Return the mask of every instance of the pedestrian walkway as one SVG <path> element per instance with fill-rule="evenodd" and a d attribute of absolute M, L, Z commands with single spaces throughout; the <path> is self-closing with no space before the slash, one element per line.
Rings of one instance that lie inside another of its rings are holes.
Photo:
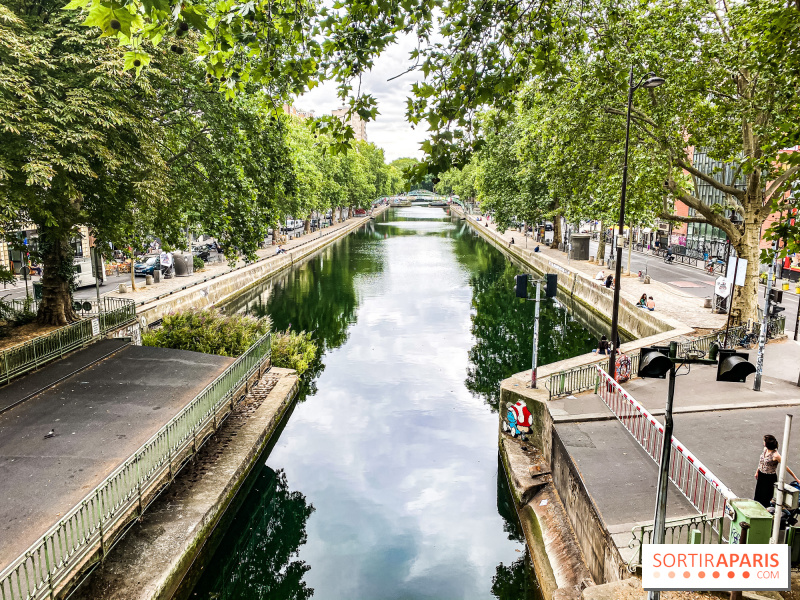
<path fill-rule="evenodd" d="M 646 284 L 636 276 L 622 276 L 621 283 L 621 297 L 633 304 L 637 303 L 643 294 L 653 296 L 657 314 L 673 321 L 698 329 L 718 329 L 725 326 L 726 316 L 712 313 L 711 309 L 704 308 L 704 299 L 678 288 L 652 279 L 650 284 Z M 542 243 L 537 243 L 515 230 L 507 230 L 502 233 L 498 233 L 495 222 L 476 221 L 474 216 L 469 216 L 470 221 L 477 227 L 491 233 L 508 246 L 513 239 L 515 249 L 525 255 L 532 255 L 534 248 L 538 245 L 540 255 L 561 266 L 574 269 L 593 281 L 601 269 L 607 275 L 613 273 L 604 266 L 584 261 L 570 260 L 565 252 L 550 248 Z M 597 285 L 601 285 L 601 281 L 597 281 Z M 709 295 L 714 291 L 710 288 Z"/>
<path fill-rule="evenodd" d="M 116 289 L 108 294 L 109 296 L 127 298 L 134 300 L 139 307 L 166 295 L 180 291 L 252 264 L 240 259 L 232 266 L 226 262 L 217 262 L 207 263 L 203 269 L 185 277 L 175 277 L 168 279 L 163 279 L 157 284 L 147 286 L 142 279 L 137 280 L 135 291 L 130 290 L 130 274 L 120 275 L 118 283 L 128 284 L 128 293 L 119 293 Z M 284 250 L 289 252 L 318 239 L 338 233 L 345 228 L 353 228 L 370 220 L 370 216 L 354 217 L 326 228 L 310 233 L 301 235 L 280 245 Z M 274 259 L 280 255 L 276 255 L 278 246 L 274 245 L 257 250 L 257 262 Z M 379 214 L 388 207 L 377 207 L 373 214 Z M 114 276 L 112 280 L 118 279 Z"/>

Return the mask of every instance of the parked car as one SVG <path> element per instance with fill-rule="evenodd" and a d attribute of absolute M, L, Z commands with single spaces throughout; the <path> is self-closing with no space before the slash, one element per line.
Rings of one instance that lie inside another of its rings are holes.
<path fill-rule="evenodd" d="M 155 269 L 161 270 L 160 260 L 158 256 L 145 256 L 143 261 L 137 262 L 134 265 L 134 273 L 137 275 L 152 275 Z"/>

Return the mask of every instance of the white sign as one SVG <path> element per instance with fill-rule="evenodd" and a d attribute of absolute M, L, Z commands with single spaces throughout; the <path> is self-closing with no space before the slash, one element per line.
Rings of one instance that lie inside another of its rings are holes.
<path fill-rule="evenodd" d="M 748 262 L 747 259 L 731 257 L 728 263 L 726 278 L 729 282 L 733 280 L 734 270 L 736 273 L 736 279 L 735 284 L 742 287 L 745 283 L 745 276 Z M 736 266 L 738 260 L 738 267 Z"/>
<path fill-rule="evenodd" d="M 93 337 L 99 335 L 100 333 L 100 328 L 99 319 L 95 318 L 93 318 L 92 320 L 91 318 L 92 335 Z"/>
<path fill-rule="evenodd" d="M 716 279 L 715 286 L 715 294 L 720 297 L 724 298 L 728 297 L 731 291 L 731 287 L 729 280 L 721 276 Z"/>
<path fill-rule="evenodd" d="M 645 544 L 642 548 L 642 588 L 647 591 L 682 590 L 702 590 L 706 591 L 725 590 L 759 591 L 763 590 L 790 591 L 790 546 L 782 544 L 710 544 L 706 545 L 678 544 Z"/>

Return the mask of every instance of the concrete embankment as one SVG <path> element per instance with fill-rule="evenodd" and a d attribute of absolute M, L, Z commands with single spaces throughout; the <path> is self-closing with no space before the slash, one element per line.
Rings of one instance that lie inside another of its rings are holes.
<path fill-rule="evenodd" d="M 235 506 L 247 492 L 242 486 L 264 451 L 279 431 L 284 417 L 290 410 L 296 395 L 298 379 L 294 371 L 272 367 L 261 379 L 203 448 L 108 555 L 105 560 L 73 595 L 75 600 L 169 600 L 182 587 L 191 589 L 192 581 L 184 581 L 198 556 L 210 540 L 221 521 L 235 512 Z"/>
<path fill-rule="evenodd" d="M 492 243 L 500 250 L 540 273 L 557 273 L 559 291 L 566 297 L 580 303 L 587 309 L 602 319 L 610 322 L 613 304 L 613 291 L 565 263 L 537 252 L 515 245 L 511 246 L 492 228 L 484 226 L 473 217 L 465 215 L 459 206 L 451 205 L 451 214 L 465 219 L 480 234 Z M 644 338 L 668 332 L 673 336 L 693 331 L 682 323 L 661 314 L 644 311 L 625 299 L 620 298 L 619 327 L 626 337 L 634 339 Z"/>
<path fill-rule="evenodd" d="M 500 454 L 517 504 L 518 512 L 545 599 L 581 598 L 582 589 L 611 581 L 617 581 L 628 576 L 624 562 L 577 468 L 562 442 L 554 425 L 560 418 L 558 410 L 552 408 L 549 377 L 564 370 L 605 361 L 595 354 L 591 353 L 538 367 L 539 388 L 530 388 L 531 370 L 516 374 L 501 383 L 500 420 L 505 418 L 507 405 L 523 400 L 534 418 L 527 443 L 499 431 Z M 453 215 L 465 218 L 474 229 L 503 252 L 539 273 L 554 273 L 558 275 L 559 299 L 609 323 L 614 293 L 580 271 L 552 257 L 510 244 L 492 229 L 466 215 L 457 207 L 452 207 Z M 643 311 L 622 297 L 620 304 L 619 320 L 622 333 L 635 340 L 621 346 L 622 352 L 631 353 L 643 346 L 661 343 L 693 332 L 692 328 L 667 316 Z"/>
<path fill-rule="evenodd" d="M 137 314 L 143 326 L 157 322 L 169 313 L 193 308 L 203 308 L 220 304 L 231 300 L 262 280 L 288 268 L 347 235 L 370 220 L 370 217 L 353 218 L 352 222 L 332 232 L 290 248 L 283 254 L 268 257 L 251 264 L 218 276 L 211 280 L 199 282 L 185 289 L 176 291 L 165 297 L 148 302 L 137 308 Z M 381 206 L 374 209 L 373 216 L 381 215 L 389 206 Z"/>

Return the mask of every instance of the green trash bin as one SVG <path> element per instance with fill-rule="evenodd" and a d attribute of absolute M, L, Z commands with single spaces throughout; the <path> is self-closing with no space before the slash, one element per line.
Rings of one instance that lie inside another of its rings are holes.
<path fill-rule="evenodd" d="M 43 286 L 41 282 L 37 281 L 32 283 L 33 287 L 33 293 L 35 301 L 40 301 L 42 298 L 42 290 Z"/>
<path fill-rule="evenodd" d="M 773 517 L 760 503 L 750 499 L 731 499 L 726 509 L 726 514 L 731 520 L 729 543 L 738 545 L 741 534 L 741 524 L 747 522 L 750 526 L 747 537 L 747 544 L 768 544 L 771 536 Z"/>

